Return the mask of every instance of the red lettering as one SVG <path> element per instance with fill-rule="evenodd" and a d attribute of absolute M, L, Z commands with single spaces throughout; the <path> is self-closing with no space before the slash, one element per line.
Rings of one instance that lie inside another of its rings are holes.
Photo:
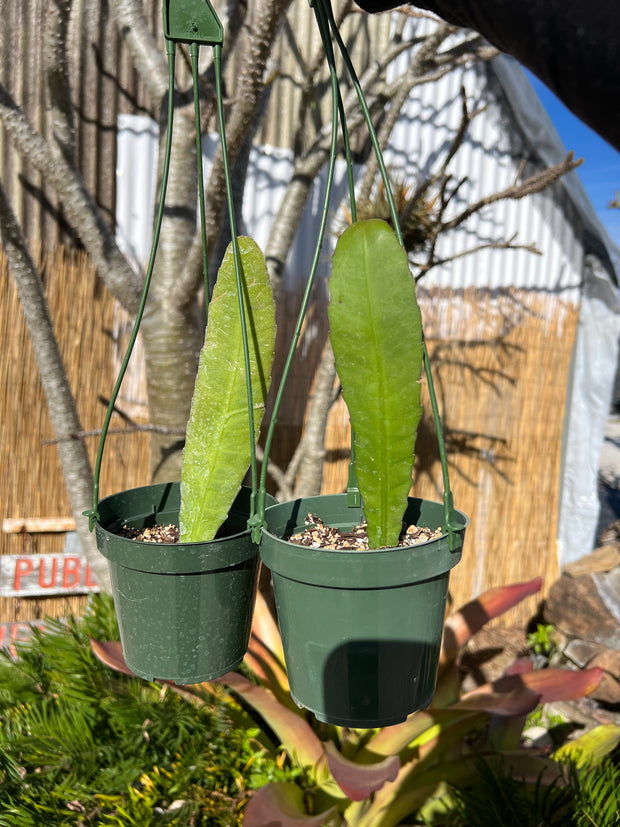
<path fill-rule="evenodd" d="M 33 561 L 28 559 L 17 559 L 15 565 L 15 572 L 13 589 L 17 591 L 21 588 L 21 578 L 32 573 L 34 566 Z"/>
<path fill-rule="evenodd" d="M 62 584 L 64 588 L 70 588 L 79 585 L 81 561 L 79 557 L 73 556 L 66 556 L 63 561 L 63 575 Z"/>
<path fill-rule="evenodd" d="M 10 635 L 11 644 L 9 648 L 10 653 L 12 658 L 17 658 L 18 653 L 14 643 L 25 638 L 19 635 L 22 630 L 22 625 L 17 623 L 12 625 Z"/>
<path fill-rule="evenodd" d="M 92 574 L 92 571 L 89 565 L 87 564 L 86 568 L 86 572 L 85 587 L 92 587 L 96 588 L 98 584 L 97 583 Z"/>
<path fill-rule="evenodd" d="M 45 580 L 45 559 L 42 558 L 39 563 L 39 574 L 38 583 L 41 588 L 51 588 L 55 586 L 57 580 L 58 562 L 57 558 L 53 558 L 52 563 L 52 567 L 51 580 L 46 583 Z"/>

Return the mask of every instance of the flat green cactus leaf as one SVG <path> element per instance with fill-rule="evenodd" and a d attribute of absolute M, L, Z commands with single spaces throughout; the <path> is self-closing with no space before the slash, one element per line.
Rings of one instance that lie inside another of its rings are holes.
<path fill-rule="evenodd" d="M 232 246 L 229 246 L 220 269 L 209 309 L 209 316 L 204 345 L 200 355 L 199 366 L 187 429 L 182 468 L 180 526 L 182 542 L 207 541 L 212 540 L 225 519 L 250 464 L 250 441 L 244 358 Z M 269 385 L 275 345 L 275 306 L 267 268 L 262 252 L 253 240 L 242 236 L 239 241 L 243 275 L 245 311 L 250 351 L 254 413 L 255 440 L 258 436 Z"/>
<path fill-rule="evenodd" d="M 420 381 L 423 353 L 421 318 L 406 255 L 388 224 L 382 220 L 373 219 L 353 224 L 340 236 L 333 258 L 329 310 L 330 336 L 337 368 L 355 437 L 356 470 L 367 522 L 370 547 L 396 546 L 411 481 L 416 431 L 421 416 Z"/>

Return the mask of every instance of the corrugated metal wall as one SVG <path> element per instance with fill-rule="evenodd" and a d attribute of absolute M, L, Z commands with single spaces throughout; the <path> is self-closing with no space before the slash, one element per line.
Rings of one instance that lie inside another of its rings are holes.
<path fill-rule="evenodd" d="M 403 109 L 391 138 L 387 161 L 393 169 L 413 181 L 438 167 L 451 144 L 461 119 L 460 89 L 465 90 L 469 113 L 479 112 L 471 121 L 464 141 L 448 168 L 455 182 L 463 181 L 457 198 L 446 214 L 448 219 L 465 206 L 514 185 L 521 161 L 527 162 L 524 177 L 542 169 L 535 147 L 525 140 L 513 115 L 512 103 L 507 100 L 491 64 L 479 64 L 452 72 L 436 83 L 424 85 L 414 90 Z M 556 185 L 537 195 L 520 200 L 501 201 L 483 209 L 459 228 L 442 236 L 437 257 L 449 259 L 473 247 L 515 236 L 515 244 L 536 246 L 542 256 L 523 250 L 503 250 L 485 249 L 432 270 L 424 280 L 424 286 L 463 289 L 475 287 L 534 289 L 562 294 L 566 300 L 578 301 L 583 272 L 583 226 L 561 185 Z M 418 33 L 425 32 L 431 24 L 428 20 L 410 20 L 406 25 Z M 536 101 L 535 93 L 517 68 L 515 81 Z M 394 74 L 403 73 L 410 58 L 406 53 L 391 69 Z"/>
<path fill-rule="evenodd" d="M 473 121 L 469 136 L 451 168 L 455 178 L 468 177 L 461 196 L 468 201 L 512 183 L 520 158 L 527 152 L 510 122 L 508 108 L 501 104 L 501 92 L 484 66 L 452 73 L 437 84 L 419 87 L 406 106 L 392 137 L 389 164 L 412 180 L 438 162 L 451 139 L 459 120 L 461 85 L 468 90 L 470 109 L 482 101 L 487 109 Z M 70 28 L 71 78 L 74 85 L 78 159 L 86 184 L 112 223 L 116 205 L 127 196 L 115 193 L 116 133 L 119 115 L 152 115 L 151 107 L 107 4 L 94 0 L 73 0 Z M 544 253 L 544 260 L 525 252 L 487 251 L 435 271 L 428 279 L 429 285 L 469 287 L 479 284 L 549 289 L 574 289 L 580 282 L 583 250 L 570 205 L 558 189 L 522 202 L 507 202 L 494 206 L 442 241 L 441 255 L 450 256 L 463 251 L 472 241 L 517 233 L 520 243 L 535 243 Z M 43 74 L 43 26 L 48 0 L 1 0 L 0 59 L 1 81 L 44 137 L 50 131 Z M 305 69 L 321 51 L 310 5 L 301 1 L 293 3 L 272 60 L 274 80 L 269 114 L 258 140 L 265 147 L 291 148 L 297 124 L 297 108 Z M 0 125 L 0 176 L 31 243 L 43 243 L 44 249 L 71 238 L 70 229 L 58 219 L 62 207 L 36 171 L 16 153 Z M 389 35 L 390 15 L 373 16 L 353 14 L 343 28 L 343 36 L 353 44 L 353 60 L 360 72 Z M 249 227 L 259 221 L 264 228 L 274 194 L 250 180 L 245 210 Z M 150 26 L 162 42 L 160 1 L 143 0 Z M 262 162 L 262 176 L 281 177 L 281 170 L 268 169 L 271 161 Z M 404 71 L 408 58 L 404 54 L 391 72 Z M 299 47 L 291 53 L 290 43 L 293 31 Z M 431 26 L 428 21 L 412 20 L 410 26 Z M 228 68 L 234 77 L 234 64 Z"/>
<path fill-rule="evenodd" d="M 322 122 L 328 122 L 331 118 L 330 84 L 324 53 L 314 15 L 309 3 L 294 0 L 284 22 L 271 64 L 273 72 L 273 89 L 270 102 L 269 114 L 257 136 L 258 143 L 283 148 L 291 148 L 299 125 L 299 108 L 302 88 L 307 78 L 307 66 L 323 63 L 325 68 L 322 80 L 314 91 L 314 118 L 322 117 Z M 358 10 L 344 21 L 340 30 L 359 75 L 381 51 L 382 45 L 387 42 L 392 26 L 391 15 L 370 16 Z M 336 19 L 339 8 L 344 3 L 333 1 Z"/>
<path fill-rule="evenodd" d="M 578 302 L 583 272 L 583 225 L 560 185 L 555 185 L 542 193 L 515 201 L 501 201 L 487 207 L 441 239 L 437 251 L 438 257 L 453 260 L 430 271 L 423 279 L 424 287 L 480 288 L 501 289 L 509 287 L 555 293 L 566 301 Z M 420 87 L 408 102 L 395 128 L 386 159 L 391 171 L 411 185 L 441 162 L 460 123 L 460 87 L 466 88 L 470 110 L 483 109 L 473 120 L 468 135 L 449 168 L 455 182 L 465 179 L 457 200 L 445 218 L 470 203 L 513 185 L 522 159 L 529 160 L 527 175 L 541 169 L 531 149 L 522 141 L 490 67 L 458 70 L 435 84 Z M 292 169 L 292 152 L 264 145 L 253 148 L 243 204 L 244 228 L 264 247 Z M 123 192 L 154 151 L 156 140 L 154 125 L 142 119 L 124 117 L 119 129 L 118 203 L 128 204 L 129 191 Z M 307 276 L 321 212 L 324 177 L 318 176 L 287 264 L 286 283 L 293 289 Z M 131 200 L 130 216 L 118 209 L 120 241 L 134 253 L 146 257 L 154 196 L 145 188 L 143 201 Z M 342 221 L 341 202 L 346 196 L 343 165 L 339 164 L 331 209 L 333 232 Z M 472 255 L 463 255 L 467 250 L 514 237 L 515 244 L 533 245 L 540 254 L 523 249 L 480 249 Z M 204 143 L 206 175 L 216 141 L 208 138 Z M 326 276 L 329 269 L 329 248 L 334 236 L 328 234 L 321 275 Z M 141 171 L 138 178 L 143 181 L 147 173 Z"/>

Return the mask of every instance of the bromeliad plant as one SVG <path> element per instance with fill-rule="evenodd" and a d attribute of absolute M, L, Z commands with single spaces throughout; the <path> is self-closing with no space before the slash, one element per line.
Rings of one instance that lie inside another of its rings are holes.
<path fill-rule="evenodd" d="M 525 783 L 564 786 L 570 777 L 564 765 L 574 760 L 594 767 L 620 743 L 620 726 L 602 726 L 557 749 L 551 756 L 520 746 L 520 736 L 527 714 L 539 704 L 582 697 L 597 687 L 603 673 L 599 668 L 580 671 L 557 669 L 532 670 L 531 662 L 516 661 L 500 679 L 463 694 L 463 676 L 459 669 L 459 652 L 472 635 L 489 621 L 540 589 L 541 581 L 537 580 L 489 590 L 448 618 L 443 639 L 437 692 L 430 708 L 412 715 L 402 724 L 363 732 L 318 723 L 297 707 L 291 698 L 277 626 L 259 595 L 251 642 L 246 660 L 251 676 L 233 672 L 217 680 L 219 687 L 207 683 L 182 690 L 205 702 L 221 692 L 222 685 L 231 692 L 230 703 L 236 696 L 277 743 L 277 749 L 285 749 L 290 762 L 299 774 L 296 780 L 265 784 L 250 800 L 244 816 L 245 827 L 265 827 L 269 824 L 363 827 L 395 827 L 413 814 L 423 812 L 428 819 L 452 800 L 452 788 L 476 787 L 480 782 L 480 758 L 492 769 L 508 768 Z M 93 649 L 100 659 L 120 672 L 128 671 L 117 643 L 92 641 Z"/>

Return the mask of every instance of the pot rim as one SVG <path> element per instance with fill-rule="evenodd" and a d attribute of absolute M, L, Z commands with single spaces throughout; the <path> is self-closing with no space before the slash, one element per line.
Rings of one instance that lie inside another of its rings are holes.
<path fill-rule="evenodd" d="M 169 482 L 136 487 L 122 490 L 99 501 L 100 517 L 94 521 L 99 550 L 110 562 L 138 571 L 162 574 L 196 574 L 230 568 L 258 556 L 258 546 L 252 542 L 249 528 L 206 541 L 196 541 L 181 543 L 151 543 L 118 535 L 110 528 L 128 522 L 142 523 L 148 518 L 163 514 L 163 520 L 178 523 L 180 488 L 179 482 Z M 241 519 L 249 518 L 249 510 L 243 506 L 245 499 L 249 501 L 250 489 L 243 485 L 229 513 Z"/>
<path fill-rule="evenodd" d="M 321 550 L 289 542 L 281 537 L 283 520 L 288 513 L 317 512 L 322 519 L 321 508 L 325 507 L 328 512 L 339 511 L 343 516 L 337 519 L 332 516 L 324 520 L 347 525 L 359 520 L 362 510 L 347 507 L 347 494 L 303 498 L 276 504 L 265 510 L 266 524 L 263 528 L 260 549 L 261 560 L 277 575 L 313 585 L 350 589 L 395 587 L 420 583 L 445 574 L 461 560 L 463 539 L 470 518 L 455 509 L 455 519 L 463 525 L 459 533 L 462 542 L 456 550 L 450 551 L 447 531 L 437 538 L 418 545 L 364 550 Z M 438 513 L 440 523 L 443 517 L 443 504 L 419 498 L 408 498 L 408 507 L 405 514 L 426 509 Z M 285 533 L 289 533 L 302 526 L 295 524 Z M 274 522 L 279 517 L 279 523 L 274 526 Z"/>

